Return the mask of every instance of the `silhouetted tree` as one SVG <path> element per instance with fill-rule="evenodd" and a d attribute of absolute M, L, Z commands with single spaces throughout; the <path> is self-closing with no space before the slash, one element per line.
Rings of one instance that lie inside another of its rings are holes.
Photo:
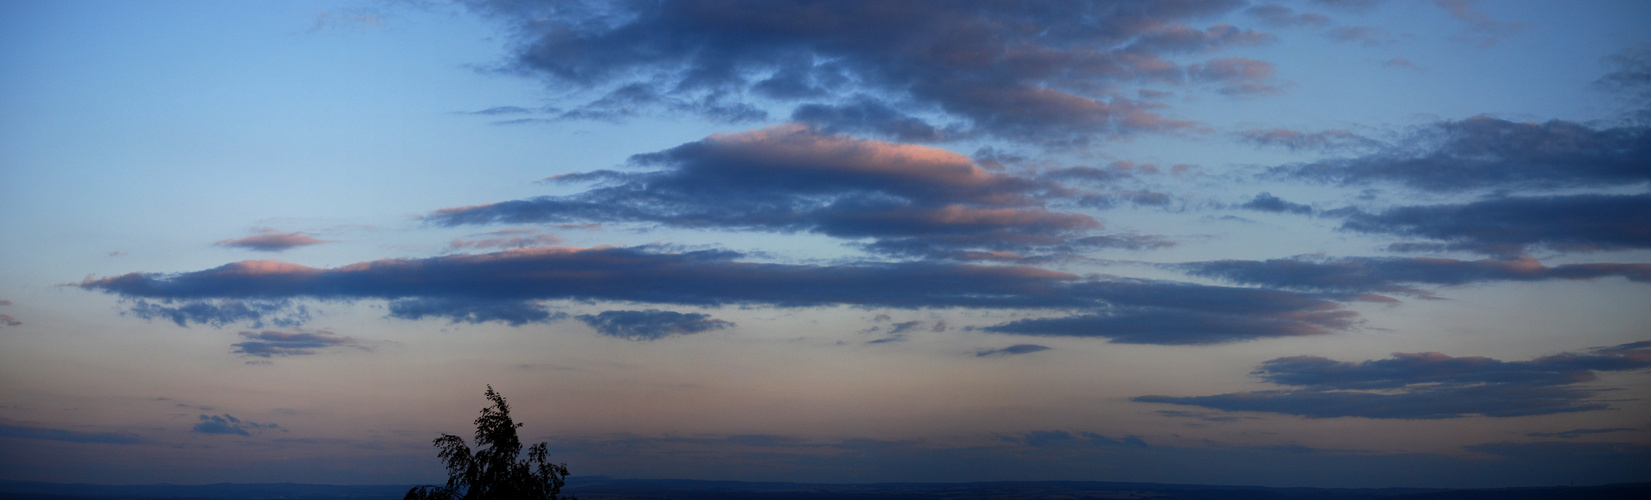
<path fill-rule="evenodd" d="M 493 390 L 489 384 L 485 395 L 494 405 L 483 409 L 476 421 L 475 441 L 478 449 L 473 453 L 460 436 L 445 434 L 434 440 L 434 445 L 441 450 L 438 455 L 444 462 L 449 474 L 446 486 L 421 486 L 412 488 L 403 500 L 556 500 L 568 474 L 567 465 L 550 463 L 547 458 L 546 443 L 540 443 L 529 448 L 524 459 L 520 459 L 522 447 L 515 430 L 523 424 L 514 423 L 509 414 L 509 407 L 504 397 Z"/>

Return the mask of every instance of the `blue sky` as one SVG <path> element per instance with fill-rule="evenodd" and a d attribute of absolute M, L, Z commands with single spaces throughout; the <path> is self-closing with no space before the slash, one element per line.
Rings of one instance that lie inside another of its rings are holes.
<path fill-rule="evenodd" d="M 7 2 L 0 13 L 0 295 L 0 478 L 77 482 L 421 483 L 442 477 L 429 439 L 466 430 L 488 383 L 510 398 L 527 439 L 546 442 L 576 476 L 849 482 L 1054 479 L 1318 486 L 1507 486 L 1648 481 L 1651 260 L 1651 37 L 1639 26 L 1651 11 L 1643 2 L 1302 1 L 1200 0 L 1174 3 L 636 2 Z"/>

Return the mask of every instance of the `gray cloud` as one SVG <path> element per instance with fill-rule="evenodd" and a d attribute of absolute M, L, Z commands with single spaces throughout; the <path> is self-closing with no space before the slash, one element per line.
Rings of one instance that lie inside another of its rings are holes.
<path fill-rule="evenodd" d="M 1506 362 L 1484 357 L 1454 357 L 1439 353 L 1399 353 L 1388 359 L 1352 363 L 1311 356 L 1278 358 L 1265 362 L 1253 374 L 1267 382 L 1298 388 L 1189 397 L 1139 396 L 1132 401 L 1197 406 L 1227 411 L 1246 411 L 1289 414 L 1313 418 L 1356 417 L 1394 419 L 1444 419 L 1475 415 L 1507 417 L 1602 410 L 1610 407 L 1604 402 L 1589 400 L 1603 389 L 1576 385 L 1596 380 L 1598 371 L 1640 370 L 1651 367 L 1651 340 L 1586 351 L 1546 356 L 1527 361 Z"/>
<path fill-rule="evenodd" d="M 276 356 L 314 355 L 318 350 L 334 347 L 350 347 L 363 348 L 353 338 L 338 336 L 327 330 L 287 332 L 271 330 L 258 331 L 260 332 L 244 331 L 238 333 L 247 341 L 234 344 L 235 352 L 246 356 L 268 358 Z"/>
<path fill-rule="evenodd" d="M 329 240 L 322 240 L 300 232 L 279 232 L 271 228 L 255 228 L 260 234 L 242 238 L 221 240 L 213 244 L 220 246 L 236 247 L 268 252 L 278 252 L 299 247 L 329 242 Z"/>
<path fill-rule="evenodd" d="M 682 313 L 671 311 L 649 309 L 640 311 L 628 310 L 618 310 L 604 311 L 595 315 L 580 315 L 575 317 L 590 326 L 600 334 L 635 341 L 652 341 L 671 336 L 685 335 L 734 327 L 732 322 L 712 318 L 708 315 L 697 313 Z"/>

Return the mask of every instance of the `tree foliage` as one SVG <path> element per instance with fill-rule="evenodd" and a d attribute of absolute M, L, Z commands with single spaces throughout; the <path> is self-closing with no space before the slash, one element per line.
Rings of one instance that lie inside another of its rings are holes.
<path fill-rule="evenodd" d="M 568 475 L 567 465 L 548 462 L 546 443 L 540 443 L 528 448 L 525 459 L 521 457 L 523 449 L 516 430 L 523 425 L 512 421 L 506 400 L 489 385 L 485 395 L 494 405 L 483 409 L 476 421 L 475 442 L 478 449 L 473 452 L 458 435 L 445 434 L 434 440 L 434 445 L 441 450 L 438 455 L 447 468 L 449 478 L 444 486 L 418 486 L 410 490 L 403 500 L 557 500 Z"/>

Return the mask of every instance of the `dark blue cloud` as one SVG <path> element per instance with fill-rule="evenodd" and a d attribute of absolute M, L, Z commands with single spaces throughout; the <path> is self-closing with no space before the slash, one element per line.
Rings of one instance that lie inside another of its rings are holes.
<path fill-rule="evenodd" d="M 677 227 L 790 232 L 805 231 L 846 239 L 874 239 L 862 248 L 899 255 L 967 259 L 971 252 L 1051 251 L 1058 247 L 1118 245 L 1147 246 L 1144 239 L 1115 237 L 1106 241 L 1084 240 L 1102 225 L 1087 215 L 1045 209 L 1046 200 L 1072 192 L 1057 182 L 988 171 L 967 157 L 941 149 L 850 138 L 822 133 L 806 126 L 790 125 L 712 137 L 659 152 L 633 156 L 633 165 L 660 169 L 631 173 L 604 171 L 558 176 L 556 182 L 596 181 L 597 185 L 581 194 L 550 196 L 438 210 L 425 219 L 438 225 L 621 222 L 662 224 Z M 1168 197 L 1136 196 L 1137 203 L 1164 204 Z"/>
<path fill-rule="evenodd" d="M 139 444 L 150 442 L 135 434 L 115 433 L 91 433 L 58 429 L 0 424 L 0 437 L 10 438 L 44 440 L 77 443 L 122 444 Z"/>
<path fill-rule="evenodd" d="M 1311 215 L 1315 210 L 1308 205 L 1289 202 L 1265 192 L 1256 196 L 1250 201 L 1239 206 L 1239 208 L 1266 212 L 1281 213 L 1288 213 L 1304 215 Z"/>
<path fill-rule="evenodd" d="M 1170 265 L 1194 275 L 1221 279 L 1230 282 L 1274 288 L 1347 293 L 1383 292 L 1413 294 L 1426 296 L 1431 294 L 1413 287 L 1417 285 L 1462 285 L 1481 282 L 1514 281 L 1575 280 L 1620 277 L 1639 282 L 1651 282 L 1651 264 L 1627 264 L 1605 263 L 1546 266 L 1529 257 L 1510 260 L 1479 260 L 1469 261 L 1443 258 L 1323 257 L 1295 257 L 1262 261 L 1223 260 Z"/>
<path fill-rule="evenodd" d="M 997 357 L 1026 354 L 1048 350 L 1052 349 L 1045 346 L 1033 344 L 1016 344 L 1004 348 L 983 350 L 977 351 L 976 357 Z"/>
<path fill-rule="evenodd" d="M 196 299 L 192 300 L 172 297 L 160 297 L 154 302 L 138 298 L 129 309 L 131 314 L 146 320 L 161 318 L 170 320 L 184 328 L 190 323 L 203 324 L 219 327 L 244 321 L 255 328 L 262 328 L 266 320 L 277 326 L 290 327 L 296 326 L 311 319 L 306 306 L 284 299 Z"/>
<path fill-rule="evenodd" d="M 312 355 L 323 349 L 334 347 L 350 347 L 363 348 L 353 338 L 334 335 L 331 331 L 324 330 L 311 332 L 305 331 L 289 332 L 265 330 L 260 332 L 244 331 L 238 333 L 248 341 L 233 344 L 234 352 L 248 356 L 267 358 L 274 356 Z"/>
<path fill-rule="evenodd" d="M 1534 432 L 1526 434 L 1529 437 L 1555 437 L 1563 439 L 1573 439 L 1587 435 L 1637 431 L 1640 429 L 1630 428 L 1599 428 L 1597 429 L 1575 429 L 1556 433 Z"/>
<path fill-rule="evenodd" d="M 552 313 L 536 301 L 461 297 L 416 297 L 395 300 L 389 303 L 389 317 L 411 320 L 419 320 L 425 318 L 444 318 L 453 323 L 479 324 L 494 321 L 505 323 L 511 326 L 519 326 L 529 323 L 546 323 L 566 318 L 568 314 L 560 312 Z"/>
<path fill-rule="evenodd" d="M 575 317 L 590 326 L 600 334 L 634 341 L 651 341 L 671 336 L 684 335 L 734 327 L 734 323 L 712 318 L 706 314 L 694 313 L 682 313 L 671 311 L 650 309 L 641 311 L 627 310 L 604 311 L 595 315 L 580 315 Z"/>
<path fill-rule="evenodd" d="M 79 286 L 137 300 L 208 301 L 316 299 L 324 300 L 401 299 L 456 300 L 461 305 L 476 301 L 587 300 L 699 306 L 750 305 L 797 307 L 841 305 L 900 308 L 986 308 L 1091 311 L 1072 320 L 1026 320 L 988 328 L 995 332 L 1109 338 L 1119 342 L 1174 344 L 1222 342 L 1262 337 L 1329 333 L 1347 327 L 1356 315 L 1329 300 L 1303 293 L 1156 281 L 1089 278 L 1025 266 L 987 266 L 920 261 L 827 265 L 768 264 L 736 261 L 740 255 L 724 251 L 654 253 L 645 248 L 560 248 L 554 247 L 413 259 L 385 259 L 325 270 L 272 261 L 247 261 L 202 271 L 167 275 L 137 273 L 84 281 Z"/>
<path fill-rule="evenodd" d="M 799 107 L 804 119 L 821 111 L 884 133 L 924 129 L 904 117 L 909 109 L 930 112 L 998 137 L 1042 143 L 1077 143 L 1110 136 L 1183 129 L 1192 125 L 1160 115 L 1157 108 L 1123 97 L 1125 85 L 1185 85 L 1188 71 L 1163 55 L 1202 54 L 1228 47 L 1270 42 L 1272 36 L 1223 24 L 1200 28 L 1184 24 L 1242 8 L 1243 2 L 1228 0 L 1135 3 L 1055 2 L 920 2 L 763 0 L 745 1 L 621 2 L 617 3 L 470 1 L 473 10 L 511 25 L 518 42 L 504 70 L 548 76 L 560 89 L 579 88 L 602 96 L 568 113 L 567 117 L 621 117 L 653 109 L 692 111 L 723 120 L 760 118 L 754 102 L 845 99 L 855 95 L 882 108 L 905 108 L 891 114 Z"/>
<path fill-rule="evenodd" d="M 263 428 L 278 429 L 278 424 L 261 424 L 254 422 L 241 420 L 228 414 L 216 415 L 200 414 L 198 423 L 190 431 L 195 433 L 229 435 L 251 436 L 253 431 L 258 431 Z"/>
<path fill-rule="evenodd" d="M 1255 18 L 1267 25 L 1273 27 L 1288 27 L 1311 26 L 1320 27 L 1328 25 L 1330 21 L 1328 17 L 1318 13 L 1302 13 L 1298 14 L 1288 7 L 1275 3 L 1265 3 L 1252 6 L 1244 11 L 1245 14 Z"/>
<path fill-rule="evenodd" d="M 1499 197 L 1463 204 L 1401 206 L 1376 213 L 1351 212 L 1340 229 L 1365 233 L 1383 234 L 1431 240 L 1420 244 L 1397 244 L 1391 249 L 1403 251 L 1465 250 L 1484 254 L 1513 257 L 1533 247 L 1576 252 L 1651 248 L 1651 194 L 1626 195 L 1583 194 L 1577 195 L 1522 197 Z"/>
<path fill-rule="evenodd" d="M 1352 363 L 1311 356 L 1279 358 L 1263 363 L 1253 374 L 1265 381 L 1299 388 L 1190 397 L 1140 396 L 1132 401 L 1198 406 L 1220 410 L 1280 413 L 1315 418 L 1353 417 L 1399 419 L 1442 419 L 1476 415 L 1509 417 L 1609 409 L 1608 403 L 1589 399 L 1603 388 L 1576 385 L 1597 380 L 1596 372 L 1635 370 L 1651 367 L 1651 340 L 1622 345 L 1511 362 L 1479 357 L 1454 357 L 1438 353 L 1395 354 L 1393 358 Z"/>
<path fill-rule="evenodd" d="M 1540 189 L 1642 185 L 1651 180 L 1651 128 L 1635 126 L 1600 128 L 1556 119 L 1543 123 L 1509 121 L 1481 116 L 1458 121 L 1444 121 L 1422 127 L 1368 155 L 1272 168 L 1272 175 L 1353 186 L 1385 181 L 1427 191 L 1444 192 L 1468 189 Z M 1266 143 L 1274 140 L 1264 133 L 1251 140 Z M 1293 144 L 1286 138 L 1278 138 L 1278 143 Z"/>

